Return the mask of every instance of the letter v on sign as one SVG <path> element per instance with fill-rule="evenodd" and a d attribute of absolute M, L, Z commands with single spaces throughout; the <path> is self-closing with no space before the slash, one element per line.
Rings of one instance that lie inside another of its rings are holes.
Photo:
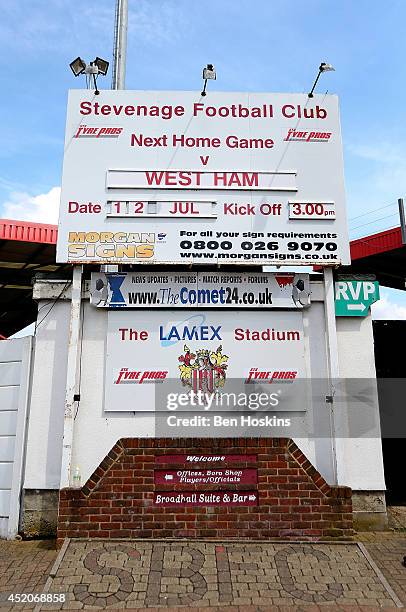
<path fill-rule="evenodd" d="M 349 293 L 353 300 L 358 300 L 360 296 L 362 286 L 362 282 L 358 282 L 354 283 L 350 282 L 348 284 L 348 289 Z"/>
<path fill-rule="evenodd" d="M 335 283 L 335 310 L 336 316 L 367 316 L 369 312 L 369 307 L 375 302 L 379 300 L 379 283 L 370 279 L 350 278 L 342 278 Z"/>
<path fill-rule="evenodd" d="M 204 156 L 201 155 L 200 158 L 202 165 L 205 166 L 207 165 L 209 158 L 209 156 L 208 155 Z"/>

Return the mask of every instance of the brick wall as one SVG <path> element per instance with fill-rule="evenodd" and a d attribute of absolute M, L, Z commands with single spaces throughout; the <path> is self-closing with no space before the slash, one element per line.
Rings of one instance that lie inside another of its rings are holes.
<path fill-rule="evenodd" d="M 277 538 L 310 539 L 347 538 L 352 535 L 352 519 L 351 488 L 329 486 L 292 440 L 255 438 L 238 439 L 145 439 L 127 438 L 118 441 L 81 489 L 64 489 L 60 491 L 58 523 L 58 539 L 79 537 L 118 538 L 207 538 L 249 538 L 256 539 Z M 154 470 L 166 468 L 161 456 L 174 454 L 201 455 L 205 453 L 213 455 L 255 455 L 256 461 L 238 462 L 228 466 L 221 462 L 208 464 L 196 463 L 186 467 L 184 463 L 167 465 L 169 469 L 222 468 L 256 468 L 258 472 L 258 484 L 222 484 L 221 491 L 239 492 L 258 490 L 258 505 L 230 507 L 226 506 L 158 507 L 154 504 L 154 493 L 169 491 L 218 491 L 219 485 L 154 484 Z"/>

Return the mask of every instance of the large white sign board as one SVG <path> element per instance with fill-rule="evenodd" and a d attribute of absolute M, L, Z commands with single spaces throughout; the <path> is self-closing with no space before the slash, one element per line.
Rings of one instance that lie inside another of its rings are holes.
<path fill-rule="evenodd" d="M 180 393 L 201 389 L 209 393 L 232 392 L 246 383 L 255 391 L 256 383 L 262 383 L 269 392 L 279 383 L 286 383 L 291 389 L 287 410 L 305 410 L 303 395 L 294 392 L 295 381 L 306 378 L 305 347 L 302 312 L 287 311 L 259 312 L 215 311 L 148 311 L 142 313 L 130 310 L 108 311 L 108 326 L 105 380 L 105 411 L 166 411 L 167 407 L 162 403 L 166 391 Z"/>
<path fill-rule="evenodd" d="M 57 253 L 57 262 L 179 263 L 198 264 L 227 263 L 309 265 L 350 264 L 345 208 L 342 150 L 337 96 L 323 95 L 309 99 L 303 94 L 209 93 L 205 99 L 195 92 L 101 91 L 99 97 L 86 90 L 73 90 L 69 94 Z"/>

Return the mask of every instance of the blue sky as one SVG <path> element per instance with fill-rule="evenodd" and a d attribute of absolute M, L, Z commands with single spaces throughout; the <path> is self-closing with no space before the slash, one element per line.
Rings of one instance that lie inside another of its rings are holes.
<path fill-rule="evenodd" d="M 130 89 L 201 89 L 201 68 L 210 61 L 217 66 L 218 80 L 209 87 L 222 90 L 307 92 L 312 84 L 320 61 L 332 62 L 337 71 L 322 76 L 318 90 L 340 95 L 348 209 L 352 238 L 397 225 L 396 199 L 406 193 L 406 129 L 404 97 L 406 86 L 404 39 L 406 4 L 403 0 L 390 0 L 384 5 L 376 0 L 291 0 L 128 0 L 130 5 L 127 73 L 126 86 Z M 61 175 L 67 89 L 85 86 L 81 78 L 75 79 L 67 64 L 78 55 L 89 61 L 98 55 L 111 61 L 113 40 L 114 0 L 83 0 L 79 4 L 62 0 L 0 0 L 0 67 L 2 79 L 0 149 L 0 217 L 26 218 L 55 222 Z M 393 302 L 398 304 L 397 315 L 406 317 L 406 296 L 402 293 L 385 291 L 381 308 L 390 309 Z M 110 88 L 110 76 L 106 76 L 101 87 Z"/>

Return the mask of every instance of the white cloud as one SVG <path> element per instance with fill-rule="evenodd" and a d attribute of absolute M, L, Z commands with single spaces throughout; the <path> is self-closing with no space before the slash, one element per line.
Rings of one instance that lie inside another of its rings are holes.
<path fill-rule="evenodd" d="M 384 295 L 380 300 L 371 306 L 371 310 L 373 319 L 379 319 L 402 320 L 406 319 L 406 306 L 402 306 L 391 301 Z"/>
<path fill-rule="evenodd" d="M 173 2 L 165 0 L 158 2 L 151 2 L 144 0 L 139 0 L 129 11 L 129 31 L 135 40 L 139 38 L 150 43 L 157 45 L 169 42 L 180 38 L 182 30 L 187 26 L 190 30 L 192 24 L 183 11 L 179 8 Z"/>
<path fill-rule="evenodd" d="M 349 144 L 348 149 L 352 154 L 363 159 L 378 162 L 384 164 L 400 163 L 404 164 L 406 161 L 406 157 L 405 152 L 402 147 L 386 142 L 382 142 L 374 145 L 366 144 Z"/>
<path fill-rule="evenodd" d="M 380 142 L 374 145 L 362 144 L 350 144 L 347 148 L 348 152 L 354 157 L 369 163 L 363 180 L 359 186 L 363 190 L 361 194 L 364 200 L 369 202 L 369 207 L 375 200 L 380 204 L 388 203 L 395 197 L 399 197 L 404 194 L 406 165 L 406 146 L 394 143 Z"/>
<path fill-rule="evenodd" d="M 381 141 L 374 144 L 348 144 L 347 150 L 355 164 L 361 164 L 358 171 L 347 184 L 350 221 L 349 225 L 352 238 L 374 233 L 399 225 L 397 198 L 402 197 L 405 192 L 406 158 L 406 147 L 398 143 L 391 144 L 385 141 Z"/>
<path fill-rule="evenodd" d="M 22 49 L 28 50 L 37 56 L 40 51 L 64 52 L 69 59 L 73 49 L 79 49 L 84 58 L 91 49 L 97 53 L 99 49 L 104 47 L 105 51 L 101 55 L 106 56 L 106 49 L 111 48 L 113 35 L 115 4 L 112 0 L 103 0 L 82 3 L 79 11 L 77 5 L 71 5 L 64 0 L 36 0 L 35 6 L 29 11 L 23 2 L 2 2 L 2 18 L 0 22 L 0 41 L 3 48 L 12 48 L 20 53 Z M 193 25 L 188 16 L 171 0 L 138 0 L 130 4 L 128 18 L 129 40 L 140 41 L 155 45 L 161 45 L 180 38 L 182 29 L 187 26 L 190 30 Z M 92 40 L 98 41 L 96 46 L 92 45 Z"/>
<path fill-rule="evenodd" d="M 23 3 L 2 3 L 2 19 L 0 25 L 0 32 L 2 44 L 15 48 L 22 48 L 31 50 L 37 52 L 39 48 L 44 49 L 56 49 L 58 44 L 64 44 L 69 39 L 66 35 L 66 27 L 69 17 L 64 10 L 62 19 L 55 18 L 59 10 L 63 10 L 60 2 L 53 1 L 53 7 L 41 0 L 37 4 L 34 10 L 27 10 L 27 6 L 23 6 Z"/>
<path fill-rule="evenodd" d="M 3 218 L 20 220 L 33 221 L 51 224 L 56 224 L 58 220 L 58 216 L 61 187 L 52 187 L 49 192 L 33 196 L 25 192 L 20 192 L 14 191 L 10 193 L 9 200 L 3 203 L 1 215 Z"/>

